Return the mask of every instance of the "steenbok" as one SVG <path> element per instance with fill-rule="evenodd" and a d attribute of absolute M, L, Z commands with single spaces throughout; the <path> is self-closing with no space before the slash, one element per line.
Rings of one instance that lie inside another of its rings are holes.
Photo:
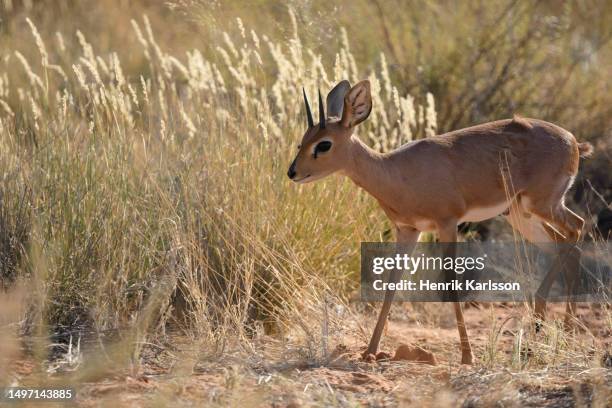
<path fill-rule="evenodd" d="M 308 125 L 297 154 L 288 171 L 288 177 L 296 183 L 308 183 L 338 172 L 347 176 L 376 199 L 395 227 L 397 242 L 412 249 L 423 231 L 437 231 L 440 242 L 455 242 L 457 238 L 457 224 L 464 222 L 478 222 L 503 214 L 515 230 L 530 242 L 576 242 L 581 236 L 584 220 L 565 206 L 564 196 L 577 174 L 580 157 L 587 157 L 593 151 L 589 143 L 579 143 L 569 131 L 542 120 L 517 118 L 495 121 L 408 143 L 389 153 L 376 152 L 363 143 L 354 133 L 355 127 L 369 116 L 372 106 L 369 81 L 362 81 L 351 87 L 348 81 L 341 81 L 327 95 L 325 108 L 319 91 L 319 123 L 315 125 L 305 92 L 304 96 Z M 394 293 L 387 291 L 380 314 L 365 356 L 376 354 Z M 454 307 L 462 354 L 462 363 L 471 365 L 473 357 L 460 303 L 454 302 Z M 538 316 L 543 317 L 545 302 L 540 297 L 534 310 Z M 574 305 L 568 301 L 568 317 L 573 311 Z"/>

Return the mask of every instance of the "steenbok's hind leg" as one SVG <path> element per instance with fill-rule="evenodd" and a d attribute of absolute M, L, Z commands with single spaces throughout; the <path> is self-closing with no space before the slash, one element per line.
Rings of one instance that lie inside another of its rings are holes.
<path fill-rule="evenodd" d="M 566 193 L 572 185 L 574 178 L 573 176 L 568 176 L 546 191 L 533 191 L 522 193 L 521 204 L 524 209 L 531 213 L 535 214 L 558 230 L 563 236 L 562 241 L 569 243 L 574 243 L 578 241 L 584 225 L 584 220 L 565 206 L 564 199 Z"/>
<path fill-rule="evenodd" d="M 525 240 L 539 247 L 544 250 L 549 250 L 548 244 L 562 240 L 563 237 L 536 215 L 527 211 L 520 203 L 520 200 L 515 200 L 510 208 L 509 214 L 504 217 L 515 231 L 520 235 L 515 238 Z M 560 268 L 556 264 L 551 271 L 555 273 L 548 273 L 545 279 L 542 283 L 538 291 L 539 296 L 536 296 L 535 303 L 535 314 L 538 319 L 544 320 L 545 316 L 546 303 L 545 298 L 556 276 L 556 271 Z"/>
<path fill-rule="evenodd" d="M 564 196 L 565 192 L 571 183 L 571 178 L 556 197 L 552 197 L 548 200 L 528 201 L 527 209 L 538 216 L 558 230 L 562 237 L 558 238 L 558 234 L 553 234 L 553 238 L 557 242 L 564 242 L 568 244 L 574 244 L 579 240 L 584 224 L 584 220 L 564 205 Z M 568 300 L 567 298 L 565 325 L 569 328 L 572 317 L 575 313 L 575 303 L 571 299 L 578 274 L 580 262 L 580 254 L 575 245 L 564 249 L 558 258 L 559 262 L 563 267 L 567 288 Z M 538 309 L 536 304 L 536 314 L 543 311 Z M 554 281 L 554 276 L 549 280 Z"/>
<path fill-rule="evenodd" d="M 584 220 L 579 216 L 564 206 L 564 204 L 560 203 L 548 213 L 539 210 L 537 214 L 558 229 L 564 237 L 563 241 L 569 244 L 574 244 L 579 240 L 584 224 Z M 567 287 L 567 293 L 568 297 L 566 306 L 565 327 L 570 328 L 572 319 L 575 314 L 576 309 L 576 305 L 572 298 L 578 275 L 580 264 L 580 252 L 575 246 L 564 248 L 559 259 L 562 259 L 563 265 L 564 275 Z"/>

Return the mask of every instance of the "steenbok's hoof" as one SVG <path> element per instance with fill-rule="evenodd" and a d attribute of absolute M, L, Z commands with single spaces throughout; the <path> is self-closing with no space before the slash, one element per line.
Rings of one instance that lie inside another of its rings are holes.
<path fill-rule="evenodd" d="M 362 357 L 365 362 L 372 363 L 376 362 L 376 357 L 374 354 L 370 353 L 364 353 L 362 356 Z"/>
<path fill-rule="evenodd" d="M 470 365 L 474 364 L 473 363 L 473 356 L 470 351 L 470 353 L 468 354 L 463 354 L 461 364 Z"/>

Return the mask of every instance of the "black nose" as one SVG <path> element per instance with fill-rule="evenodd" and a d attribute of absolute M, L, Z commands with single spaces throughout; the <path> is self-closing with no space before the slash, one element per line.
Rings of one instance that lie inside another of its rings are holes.
<path fill-rule="evenodd" d="M 296 175 L 295 166 L 295 162 L 293 162 L 289 168 L 288 173 L 287 171 L 287 176 L 291 179 L 293 179 Z"/>

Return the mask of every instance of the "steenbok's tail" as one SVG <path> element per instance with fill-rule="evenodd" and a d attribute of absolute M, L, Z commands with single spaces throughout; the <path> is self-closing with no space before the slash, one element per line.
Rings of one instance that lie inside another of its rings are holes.
<path fill-rule="evenodd" d="M 585 142 L 583 143 L 578 143 L 578 148 L 580 157 L 583 158 L 587 158 L 591 156 L 594 150 L 593 146 L 591 143 Z"/>

